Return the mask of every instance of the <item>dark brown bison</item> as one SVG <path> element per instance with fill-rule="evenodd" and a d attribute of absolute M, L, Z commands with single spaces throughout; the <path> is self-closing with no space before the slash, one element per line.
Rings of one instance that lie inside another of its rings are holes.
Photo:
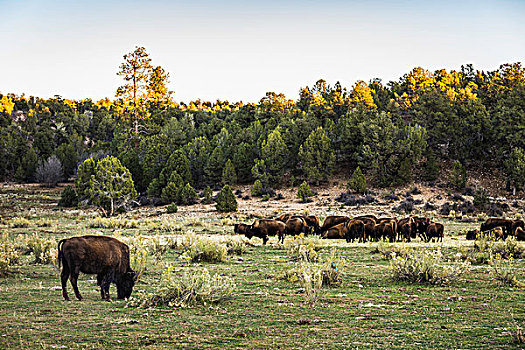
<path fill-rule="evenodd" d="M 346 231 L 346 237 L 345 237 L 347 242 L 353 241 L 356 239 L 360 242 L 364 242 L 366 237 L 365 236 L 365 224 L 360 220 L 359 220 L 354 219 L 347 222 L 346 223 L 347 226 Z"/>
<path fill-rule="evenodd" d="M 521 227 L 517 227 L 515 232 L 515 236 L 516 240 L 521 241 L 525 241 L 525 229 L 524 229 Z"/>
<path fill-rule="evenodd" d="M 398 228 L 397 233 L 398 237 L 400 240 L 404 240 L 410 242 L 411 239 L 416 237 L 417 226 L 413 217 L 408 217 L 402 219 L 398 221 Z"/>
<path fill-rule="evenodd" d="M 345 239 L 347 235 L 347 231 L 348 227 L 346 222 L 343 222 L 329 228 L 322 233 L 321 238 L 326 239 Z"/>
<path fill-rule="evenodd" d="M 328 230 L 328 229 L 341 223 L 344 223 L 350 220 L 350 218 L 346 216 L 327 216 L 324 221 L 320 231 L 321 233 L 322 234 Z"/>
<path fill-rule="evenodd" d="M 416 232 L 422 241 L 427 241 L 427 237 L 426 236 L 427 229 L 431 222 L 432 221 L 428 218 L 424 217 L 414 217 L 414 221 L 416 225 Z"/>
<path fill-rule="evenodd" d="M 234 233 L 237 234 L 241 234 L 245 235 L 251 228 L 251 226 L 247 224 L 243 223 L 238 223 L 240 224 L 234 224 Z"/>
<path fill-rule="evenodd" d="M 284 223 L 285 223 L 293 216 L 295 215 L 290 213 L 286 213 L 281 215 L 278 217 L 274 219 L 280 221 Z"/>
<path fill-rule="evenodd" d="M 363 222 L 364 224 L 364 243 L 368 240 L 375 241 L 376 239 L 375 234 L 375 230 L 374 230 L 376 223 L 373 215 L 366 215 L 362 216 L 359 216 L 354 218 L 354 220 L 359 220 Z"/>
<path fill-rule="evenodd" d="M 281 221 L 269 219 L 258 219 L 251 225 L 251 229 L 245 234 L 248 239 L 254 236 L 263 239 L 264 246 L 268 240 L 268 236 L 277 236 L 279 241 L 283 240 L 284 238 L 285 224 Z"/>
<path fill-rule="evenodd" d="M 309 229 L 310 234 L 312 232 L 317 235 L 320 234 L 321 227 L 320 226 L 320 222 L 319 218 L 315 215 L 307 215 L 309 216 L 305 216 L 304 218 L 310 230 Z"/>
<path fill-rule="evenodd" d="M 515 224 L 513 220 L 497 218 L 490 218 L 485 221 L 485 222 L 481 224 L 481 226 L 480 230 L 483 231 L 488 231 L 500 226 L 503 228 L 503 233 L 505 239 L 508 235 L 513 233 L 513 227 L 516 227 L 520 224 L 517 222 Z M 518 220 L 516 221 L 521 221 L 522 220 Z"/>
<path fill-rule="evenodd" d="M 97 275 L 97 284 L 100 286 L 102 299 L 110 301 L 109 288 L 111 283 L 115 283 L 117 287 L 117 294 L 119 299 L 129 298 L 136 280 L 136 274 L 130 267 L 129 249 L 127 245 L 112 237 L 100 236 L 89 236 L 74 237 L 61 240 L 58 245 L 58 263 L 62 265 L 61 279 L 62 289 L 62 293 L 65 300 L 70 300 L 67 291 L 67 280 L 69 279 L 77 299 L 83 300 L 77 286 L 77 280 L 80 272 Z"/>
<path fill-rule="evenodd" d="M 471 230 L 467 231 L 466 238 L 468 240 L 476 240 L 479 235 L 481 231 L 478 229 L 473 229 L 475 230 Z"/>
<path fill-rule="evenodd" d="M 375 221 L 379 220 L 378 219 L 375 215 L 369 214 L 367 215 L 363 215 L 355 217 L 353 218 L 356 219 L 360 219 L 358 220 L 367 219 L 371 219 Z"/>
<path fill-rule="evenodd" d="M 306 234 L 308 230 L 308 227 L 303 217 L 293 217 L 295 218 L 290 218 L 285 224 L 284 234 L 282 237 L 282 241 L 280 242 L 284 243 L 284 236 L 286 235 L 295 236 L 304 233 Z"/>
<path fill-rule="evenodd" d="M 433 243 L 435 238 L 437 242 L 441 241 L 442 242 L 444 235 L 444 225 L 440 223 L 431 222 L 428 226 L 427 228 L 426 235 L 426 241 L 428 242 L 432 239 Z"/>
<path fill-rule="evenodd" d="M 525 230 L 525 224 L 523 220 L 513 220 L 511 231 L 510 235 L 514 235 L 515 236 L 516 229 L 519 227 Z"/>
<path fill-rule="evenodd" d="M 505 235 L 503 227 L 497 227 L 493 229 L 492 228 L 491 233 L 493 233 L 496 240 L 500 240 L 499 239 L 503 240 L 506 238 Z"/>
<path fill-rule="evenodd" d="M 388 238 L 389 242 L 394 242 L 396 237 L 396 230 L 395 225 L 397 224 L 393 221 L 383 221 L 382 223 L 376 224 L 374 228 L 374 232 L 376 240 L 384 238 Z"/>

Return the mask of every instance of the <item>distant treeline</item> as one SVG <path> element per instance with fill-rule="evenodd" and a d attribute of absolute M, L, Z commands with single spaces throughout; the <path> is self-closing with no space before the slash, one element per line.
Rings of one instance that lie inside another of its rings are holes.
<path fill-rule="evenodd" d="M 404 184 L 414 180 L 433 181 L 439 176 L 440 164 L 458 161 L 468 169 L 473 163 L 504 169 L 515 185 L 521 186 L 519 177 L 512 173 L 524 158 L 525 138 L 525 70 L 519 63 L 501 65 L 497 70 L 488 72 L 478 71 L 468 64 L 457 71 L 414 69 L 396 81 L 383 84 L 379 79 L 368 82 L 359 81 L 349 89 L 320 80 L 314 86 L 301 88 L 297 101 L 289 100 L 282 94 L 269 92 L 257 103 L 242 103 L 194 101 L 188 104 L 172 102 L 171 92 L 157 88 L 155 97 L 130 102 L 123 97 L 98 101 L 87 100 L 73 101 L 57 97 L 50 99 L 0 94 L 0 180 L 30 182 L 37 180 L 51 159 L 58 160 L 65 178 L 74 175 L 79 164 L 89 157 L 100 158 L 109 154 L 117 157 L 131 172 L 137 191 L 158 197 L 170 182 L 189 183 L 195 188 L 222 184 L 251 183 L 258 179 L 267 187 L 288 185 L 306 180 L 314 184 L 325 182 L 334 172 L 351 175 L 358 166 L 375 185 L 384 186 Z"/>

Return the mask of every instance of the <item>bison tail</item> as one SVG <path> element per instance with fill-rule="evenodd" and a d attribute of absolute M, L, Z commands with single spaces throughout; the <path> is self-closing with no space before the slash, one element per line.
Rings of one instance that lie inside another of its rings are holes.
<path fill-rule="evenodd" d="M 58 259 L 58 265 L 60 269 L 61 265 L 61 264 L 63 256 L 62 246 L 66 239 L 62 239 L 58 244 L 58 256 L 57 261 Z"/>

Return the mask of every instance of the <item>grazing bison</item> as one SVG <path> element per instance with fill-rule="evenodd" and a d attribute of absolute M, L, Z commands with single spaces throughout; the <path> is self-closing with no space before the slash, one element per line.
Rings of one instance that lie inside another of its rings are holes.
<path fill-rule="evenodd" d="M 525 230 L 525 224 L 523 220 L 513 220 L 511 231 L 509 234 L 515 236 L 516 231 L 518 227 Z"/>
<path fill-rule="evenodd" d="M 500 226 L 503 228 L 503 235 L 505 239 L 508 235 L 513 233 L 513 227 L 516 227 L 521 223 L 517 222 L 515 224 L 513 220 L 512 220 L 496 218 L 490 218 L 485 221 L 486 222 L 481 224 L 481 231 L 488 231 Z M 522 220 L 518 220 L 516 221 L 520 221 Z"/>
<path fill-rule="evenodd" d="M 237 234 L 243 234 L 245 235 L 250 231 L 251 227 L 250 225 L 244 223 L 240 223 L 238 224 L 234 224 L 234 233 Z"/>
<path fill-rule="evenodd" d="M 282 221 L 280 222 L 286 223 L 292 216 L 296 216 L 296 215 L 288 213 L 284 213 L 286 214 L 283 214 L 276 218 L 275 220 Z"/>
<path fill-rule="evenodd" d="M 426 241 L 428 242 L 432 239 L 433 243 L 435 238 L 437 242 L 442 242 L 444 235 L 444 225 L 440 223 L 431 222 L 428 226 L 427 228 L 426 235 Z"/>
<path fill-rule="evenodd" d="M 326 239 L 345 239 L 347 235 L 347 231 L 348 227 L 346 222 L 343 222 L 329 228 L 325 231 L 322 233 L 321 238 Z"/>
<path fill-rule="evenodd" d="M 479 235 L 481 231 L 478 229 L 473 229 L 475 230 L 471 230 L 467 231 L 466 238 L 468 240 L 475 240 Z"/>
<path fill-rule="evenodd" d="M 77 286 L 77 280 L 80 272 L 97 275 L 97 284 L 100 286 L 102 299 L 110 301 L 109 288 L 111 283 L 115 283 L 117 287 L 117 294 L 119 299 L 129 298 L 136 280 L 136 274 L 130 267 L 129 249 L 127 245 L 114 238 L 103 236 L 89 236 L 74 237 L 61 240 L 58 244 L 58 263 L 62 265 L 61 279 L 62 289 L 62 293 L 65 300 L 70 300 L 67 291 L 67 280 L 69 279 L 77 299 L 83 300 Z"/>
<path fill-rule="evenodd" d="M 345 237 L 347 242 L 353 241 L 356 239 L 360 242 L 364 242 L 366 237 L 365 236 L 365 224 L 360 220 L 356 220 L 354 219 L 347 222 L 346 223 L 347 226 L 346 231 L 346 237 Z"/>
<path fill-rule="evenodd" d="M 257 219 L 251 226 L 251 228 L 248 233 L 245 234 L 247 238 L 252 239 L 250 238 L 254 236 L 263 239 L 263 245 L 265 245 L 268 240 L 268 236 L 278 236 L 278 241 L 284 240 L 285 224 L 281 221 L 269 219 Z"/>
<path fill-rule="evenodd" d="M 304 233 L 306 234 L 308 230 L 308 227 L 303 217 L 293 217 L 295 218 L 291 218 L 286 222 L 284 231 L 284 235 L 282 237 L 282 241 L 280 242 L 284 243 L 284 236 L 286 235 L 295 236 Z"/>
<path fill-rule="evenodd" d="M 416 226 L 416 232 L 422 241 L 427 241 L 427 239 L 426 235 L 427 229 L 431 222 L 432 221 L 428 218 L 424 217 L 414 217 L 414 219 Z"/>
<path fill-rule="evenodd" d="M 321 234 L 322 234 L 328 230 L 328 229 L 341 223 L 344 223 L 350 220 L 350 218 L 346 216 L 330 216 L 326 217 L 321 228 Z"/>
<path fill-rule="evenodd" d="M 371 219 L 375 221 L 379 220 L 378 219 L 375 215 L 369 214 L 367 215 L 365 215 L 354 217 L 354 219 L 360 219 L 358 220 L 367 219 Z"/>
<path fill-rule="evenodd" d="M 524 229 L 521 227 L 517 227 L 515 232 L 515 236 L 516 240 L 521 241 L 525 241 L 525 229 Z"/>
<path fill-rule="evenodd" d="M 315 215 L 307 215 L 309 216 L 305 216 L 304 218 L 310 230 L 309 231 L 311 234 L 312 230 L 314 234 L 320 234 L 321 229 L 320 225 L 320 221 L 318 217 Z"/>

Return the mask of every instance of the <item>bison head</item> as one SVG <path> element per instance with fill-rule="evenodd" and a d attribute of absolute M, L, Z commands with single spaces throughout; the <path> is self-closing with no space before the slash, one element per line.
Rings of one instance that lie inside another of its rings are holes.
<path fill-rule="evenodd" d="M 132 292 L 133 287 L 136 281 L 137 276 L 136 272 L 130 269 L 130 270 L 122 275 L 117 284 L 117 289 L 118 299 L 120 299 L 129 298 Z"/>

